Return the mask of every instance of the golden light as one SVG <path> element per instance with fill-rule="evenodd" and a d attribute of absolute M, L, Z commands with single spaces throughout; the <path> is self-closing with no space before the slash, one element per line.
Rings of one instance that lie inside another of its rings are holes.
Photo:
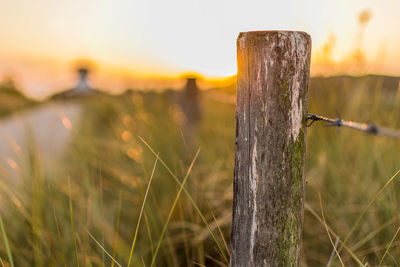
<path fill-rule="evenodd" d="M 124 130 L 121 134 L 121 139 L 126 142 L 128 142 L 132 137 L 132 133 L 130 131 Z"/>
<path fill-rule="evenodd" d="M 89 81 L 93 87 L 119 93 L 128 88 L 138 89 L 181 88 L 183 80 L 181 74 L 202 73 L 204 80 L 208 77 L 229 77 L 236 73 L 236 39 L 239 32 L 255 30 L 304 30 L 313 37 L 313 74 L 341 74 L 353 69 L 354 61 L 362 62 L 367 68 L 358 68 L 362 71 L 400 75 L 400 38 L 397 33 L 400 26 L 398 15 L 400 1 L 394 0 L 379 2 L 357 0 L 351 1 L 254 1 L 229 4 L 219 1 L 191 1 L 173 0 L 165 2 L 150 0 L 122 1 L 115 5 L 109 5 L 107 1 L 96 1 L 96 9 L 92 8 L 93 1 L 81 1 L 73 0 L 61 2 L 56 5 L 51 0 L 44 0 L 39 6 L 36 2 L 23 0 L 22 4 L 18 1 L 4 1 L 0 18 L 0 25 L 8 25 L 0 28 L 0 35 L 8 37 L 2 39 L 0 54 L 0 77 L 10 73 L 15 76 L 25 92 L 34 97 L 44 98 L 55 92 L 70 88 L 76 81 L 75 68 L 83 65 L 93 71 Z M 383 48 L 386 56 L 380 55 Z"/>
<path fill-rule="evenodd" d="M 65 116 L 63 116 L 62 119 L 62 123 L 65 128 L 65 129 L 70 130 L 72 129 L 72 125 L 70 120 Z"/>
<path fill-rule="evenodd" d="M 137 162 L 142 162 L 142 153 L 143 151 L 141 147 L 137 145 L 138 146 L 130 147 L 126 152 L 126 153 L 128 156 L 129 157 Z"/>
<path fill-rule="evenodd" d="M 10 158 L 9 158 L 6 160 L 9 166 L 15 170 L 19 169 L 18 168 L 18 165 L 15 161 Z"/>

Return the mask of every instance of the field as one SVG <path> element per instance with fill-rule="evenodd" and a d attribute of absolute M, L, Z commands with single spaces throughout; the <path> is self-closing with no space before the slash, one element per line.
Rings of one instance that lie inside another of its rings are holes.
<path fill-rule="evenodd" d="M 0 266 L 128 266 L 227 266 L 229 259 L 229 242 L 231 218 L 235 128 L 235 103 L 233 90 L 212 90 L 201 92 L 200 118 L 190 118 L 182 107 L 179 93 L 170 90 L 162 93 L 133 91 L 120 96 L 103 96 L 76 100 L 82 107 L 81 120 L 70 127 L 72 139 L 61 160 L 54 162 L 51 170 L 45 168 L 41 152 L 32 141 L 29 149 L 22 153 L 21 164 L 12 170 L 18 175 L 11 175 L 9 169 L 0 167 L 0 209 L 1 221 Z M 340 259 L 349 267 L 361 262 L 370 266 L 378 265 L 382 259 L 386 266 L 400 265 L 400 242 L 396 235 L 400 226 L 399 199 L 400 177 L 391 178 L 400 168 L 400 141 L 388 138 L 370 136 L 348 129 L 336 130 L 316 121 L 308 130 L 306 173 L 307 189 L 301 266 L 340 265 Z M 338 77 L 311 79 L 309 94 L 309 112 L 336 118 L 336 108 L 344 119 L 373 122 L 386 127 L 399 128 L 400 95 L 399 78 L 369 76 L 358 78 L 342 76 Z M 322 208 L 327 226 L 347 244 L 340 251 L 341 258 L 330 259 L 333 249 L 323 221 Z"/>

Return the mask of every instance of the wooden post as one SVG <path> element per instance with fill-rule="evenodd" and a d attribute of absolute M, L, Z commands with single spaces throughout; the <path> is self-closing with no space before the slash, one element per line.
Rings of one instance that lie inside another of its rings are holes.
<path fill-rule="evenodd" d="M 194 148 L 194 142 L 196 133 L 198 129 L 202 114 L 201 105 L 201 96 L 200 91 L 197 85 L 196 78 L 194 77 L 188 77 L 187 81 L 185 86 L 180 94 L 179 101 L 180 106 L 183 112 L 185 119 L 182 128 L 185 140 L 189 147 Z"/>
<path fill-rule="evenodd" d="M 306 121 L 308 105 L 307 101 L 311 45 L 311 37 L 303 32 L 269 31 L 265 32 L 252 32 L 240 33 L 237 42 L 238 76 L 236 123 L 236 136 L 232 233 L 231 238 L 231 267 L 256 266 L 297 266 L 299 262 L 300 247 L 302 232 L 305 191 L 304 171 L 306 143 Z"/>

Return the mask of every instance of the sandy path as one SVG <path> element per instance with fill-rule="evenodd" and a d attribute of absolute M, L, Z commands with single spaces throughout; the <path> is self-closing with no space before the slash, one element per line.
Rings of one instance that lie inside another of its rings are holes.
<path fill-rule="evenodd" d="M 36 150 L 39 154 L 45 168 L 49 168 L 62 154 L 71 138 L 71 132 L 77 123 L 80 116 L 81 108 L 77 103 L 70 102 L 68 103 L 48 103 L 26 111 L 12 115 L 0 121 L 0 176 L 17 174 L 23 167 L 26 161 L 29 149 L 29 145 L 33 144 L 36 146 Z"/>

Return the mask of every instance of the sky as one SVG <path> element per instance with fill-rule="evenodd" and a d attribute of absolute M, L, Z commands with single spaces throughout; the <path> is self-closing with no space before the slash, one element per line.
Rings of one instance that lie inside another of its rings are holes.
<path fill-rule="evenodd" d="M 94 66 L 91 82 L 95 87 L 106 88 L 112 91 L 120 91 L 129 87 L 156 87 L 156 80 L 166 85 L 168 77 L 178 77 L 185 73 L 192 72 L 213 78 L 230 76 L 236 74 L 236 39 L 239 32 L 259 30 L 299 30 L 308 32 L 313 39 L 312 74 L 316 75 L 377 73 L 381 74 L 400 75 L 400 1 L 396 0 L 315 0 L 283 0 L 279 1 L 259 0 L 118 0 L 71 0 L 65 1 L 43 0 L 0 0 L 0 80 L 12 76 L 24 92 L 38 98 L 74 86 L 76 79 L 74 69 L 79 59 L 90 59 Z"/>

